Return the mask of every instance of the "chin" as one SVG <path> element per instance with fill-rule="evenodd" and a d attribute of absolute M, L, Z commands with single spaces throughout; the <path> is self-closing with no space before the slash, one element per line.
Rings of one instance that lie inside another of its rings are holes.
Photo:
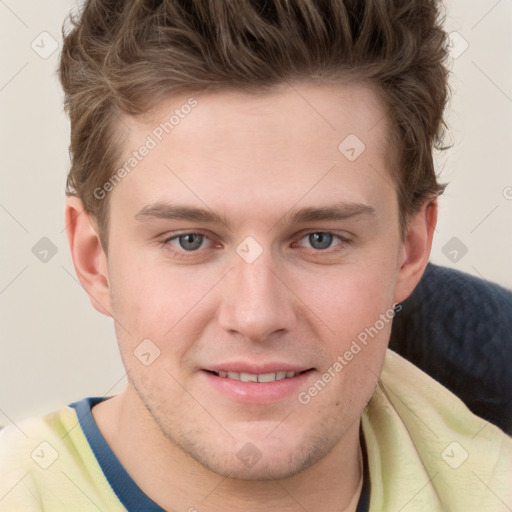
<path fill-rule="evenodd" d="M 174 437 L 173 442 L 179 446 L 185 453 L 207 469 L 223 477 L 237 480 L 256 481 L 281 480 L 289 478 L 302 472 L 315 464 L 328 454 L 336 443 L 336 439 L 305 434 L 299 437 L 295 434 L 294 439 L 281 437 L 270 440 L 264 436 L 251 438 L 254 440 L 240 441 L 240 437 L 223 446 L 219 445 L 219 439 L 200 440 L 196 437 L 188 437 L 184 431 L 178 438 Z"/>
<path fill-rule="evenodd" d="M 260 451 L 251 443 L 247 443 L 239 451 L 221 456 L 217 454 L 205 455 L 204 453 L 197 457 L 189 453 L 204 467 L 221 476 L 235 480 L 260 481 L 280 480 L 289 478 L 300 473 L 315 463 L 313 453 L 306 454 L 297 452 L 288 454 L 284 453 L 269 455 L 266 450 Z"/>

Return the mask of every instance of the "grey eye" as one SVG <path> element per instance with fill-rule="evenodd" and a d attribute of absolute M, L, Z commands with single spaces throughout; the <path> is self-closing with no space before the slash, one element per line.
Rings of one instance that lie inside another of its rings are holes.
<path fill-rule="evenodd" d="M 187 251 L 193 251 L 199 248 L 202 244 L 204 237 L 204 235 L 197 234 L 193 233 L 188 233 L 190 234 L 181 235 L 177 237 L 179 244 L 181 248 Z"/>
<path fill-rule="evenodd" d="M 320 250 L 329 248 L 333 240 L 333 235 L 328 233 L 318 232 L 320 233 L 312 233 L 307 236 L 312 247 Z"/>

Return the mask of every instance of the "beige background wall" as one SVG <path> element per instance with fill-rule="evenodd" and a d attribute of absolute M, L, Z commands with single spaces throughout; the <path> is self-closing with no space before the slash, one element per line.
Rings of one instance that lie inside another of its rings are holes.
<path fill-rule="evenodd" d="M 76 3 L 66 0 L 43 2 L 36 0 L 1 0 L 0 5 L 1 55 L 0 78 L 0 223 L 2 231 L 2 250 L 0 254 L 0 424 L 5 425 L 87 396 L 114 394 L 122 389 L 125 377 L 118 353 L 112 322 L 95 311 L 75 277 L 65 237 L 63 217 L 64 185 L 69 163 L 67 148 L 69 133 L 68 122 L 62 110 L 62 96 L 55 73 L 60 45 L 60 28 L 65 15 Z M 448 5 L 447 30 L 453 32 L 452 97 L 448 119 L 453 148 L 437 160 L 442 179 L 451 183 L 440 203 L 440 217 L 432 257 L 432 262 L 453 267 L 512 287 L 512 171 L 510 153 L 512 146 L 512 66 L 510 57 L 512 10 L 512 0 L 451 0 Z"/>

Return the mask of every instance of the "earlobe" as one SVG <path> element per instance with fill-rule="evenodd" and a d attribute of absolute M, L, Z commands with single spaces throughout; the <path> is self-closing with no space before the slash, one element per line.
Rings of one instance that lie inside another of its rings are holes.
<path fill-rule="evenodd" d="M 420 280 L 422 276 L 429 259 L 434 231 L 437 221 L 437 215 L 438 209 L 437 198 L 425 203 L 416 214 L 409 219 L 408 225 L 402 248 L 402 263 L 398 272 L 397 280 L 395 290 L 395 303 L 401 302 L 407 298 L 412 292 Z"/>
<path fill-rule="evenodd" d="M 73 195 L 66 199 L 65 212 L 66 232 L 74 266 L 78 279 L 87 293 L 94 308 L 101 313 L 112 317 L 106 256 L 101 245 L 99 236 L 93 224 L 93 220 L 84 208 L 81 200 Z"/>

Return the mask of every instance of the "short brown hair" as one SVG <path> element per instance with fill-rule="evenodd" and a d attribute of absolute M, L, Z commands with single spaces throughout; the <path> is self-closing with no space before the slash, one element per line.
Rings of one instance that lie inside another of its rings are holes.
<path fill-rule="evenodd" d="M 329 82 L 350 79 L 373 84 L 383 100 L 392 131 L 388 134 L 403 233 L 407 218 L 425 202 L 441 193 L 444 187 L 437 182 L 433 161 L 433 147 L 440 148 L 444 130 L 443 113 L 448 94 L 446 61 L 448 47 L 437 0 L 87 0 L 80 16 L 71 18 L 72 29 L 64 37 L 59 72 L 71 125 L 70 151 L 72 162 L 67 181 L 66 194 L 81 197 L 85 208 L 97 221 L 104 250 L 107 244 L 108 198 L 99 201 L 92 192 L 103 185 L 120 165 L 124 147 L 119 132 L 121 115 L 140 115 L 166 96 L 187 90 L 236 89 L 252 93 L 264 92 L 291 80 L 315 80 Z"/>

